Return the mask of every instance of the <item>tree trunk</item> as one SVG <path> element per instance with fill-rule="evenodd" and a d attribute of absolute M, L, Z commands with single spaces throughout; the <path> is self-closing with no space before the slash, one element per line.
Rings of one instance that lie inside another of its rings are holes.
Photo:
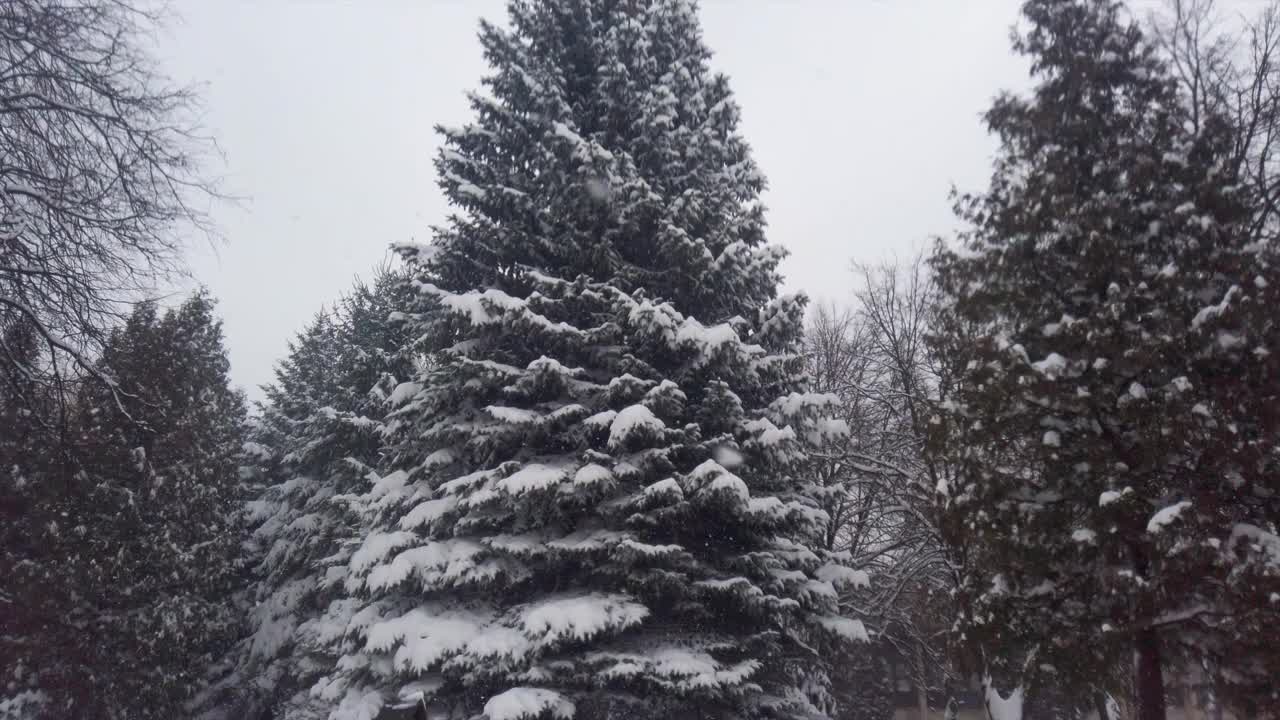
<path fill-rule="evenodd" d="M 928 700 L 927 693 L 928 682 L 924 649 L 922 642 L 917 645 L 916 651 L 919 670 L 919 680 L 917 686 L 917 695 L 920 720 L 928 720 Z"/>
<path fill-rule="evenodd" d="M 1107 695 L 1102 692 L 1095 692 L 1094 695 L 1095 710 L 1098 714 L 1099 720 L 1110 720 L 1110 716 L 1108 710 L 1108 704 Z"/>
<path fill-rule="evenodd" d="M 1135 638 L 1136 672 L 1137 720 L 1166 720 L 1166 711 L 1162 663 L 1159 640 L 1156 630 L 1148 627 L 1140 630 Z"/>

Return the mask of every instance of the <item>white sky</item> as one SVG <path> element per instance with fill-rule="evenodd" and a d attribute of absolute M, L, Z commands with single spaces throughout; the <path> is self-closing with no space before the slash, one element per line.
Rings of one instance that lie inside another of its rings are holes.
<path fill-rule="evenodd" d="M 432 126 L 470 120 L 464 96 L 486 71 L 476 37 L 477 18 L 504 19 L 502 0 L 178 0 L 179 19 L 160 37 L 161 55 L 173 80 L 201 84 L 207 125 L 226 153 L 226 189 L 248 199 L 242 206 L 220 208 L 216 218 L 229 242 L 215 252 L 200 247 L 193 258 L 195 276 L 220 298 L 235 380 L 256 398 L 290 339 L 314 313 L 385 257 L 391 242 L 426 238 L 448 212 L 430 164 L 438 144 Z M 784 267 L 787 290 L 803 289 L 816 299 L 846 300 L 851 286 L 850 264 L 910 256 L 935 235 L 953 229 L 948 190 L 984 188 L 994 145 L 978 118 L 999 88 L 1026 86 L 1025 66 L 1009 52 L 1008 33 L 1017 16 L 1018 0 L 704 0 L 701 19 L 715 68 L 728 74 L 743 111 L 742 129 L 769 180 L 770 238 L 792 252 Z"/>

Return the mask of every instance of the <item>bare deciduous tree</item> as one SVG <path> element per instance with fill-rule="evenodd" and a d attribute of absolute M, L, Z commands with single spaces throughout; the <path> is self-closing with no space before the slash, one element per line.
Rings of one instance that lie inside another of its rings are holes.
<path fill-rule="evenodd" d="M 813 453 L 812 473 L 827 490 L 828 542 L 830 549 L 847 552 L 851 564 L 868 572 L 872 580 L 868 587 L 843 598 L 848 611 L 867 622 L 907 665 L 919 688 L 935 683 L 948 672 L 942 618 L 953 569 L 937 529 L 935 490 L 949 481 L 944 470 L 924 449 L 932 410 L 946 388 L 944 366 L 930 352 L 926 342 L 936 299 L 922 259 L 917 257 L 904 265 L 855 266 L 855 307 L 846 310 L 824 305 L 813 314 L 806 337 L 810 376 L 816 390 L 839 395 L 844 419 L 852 429 L 848 440 Z"/>
<path fill-rule="evenodd" d="M 1235 141 L 1231 161 L 1235 165 L 1227 175 L 1241 177 L 1255 213 L 1252 231 L 1255 241 L 1267 242 L 1280 238 L 1280 101 L 1280 3 L 1269 2 L 1253 16 L 1223 14 L 1216 0 L 1164 0 L 1163 9 L 1150 15 L 1149 24 L 1179 83 L 1185 88 L 1187 121 L 1199 131 L 1209 122 L 1226 121 L 1233 126 Z"/>
<path fill-rule="evenodd" d="M 215 148 L 197 130 L 192 92 L 170 87 L 155 70 L 145 34 L 159 18 L 123 0 L 8 0 L 0 5 L 0 329 L 24 323 L 39 337 L 42 351 L 37 362 L 0 340 L 0 363 L 15 384 L 61 385 L 68 375 L 89 374 L 113 382 L 94 368 L 91 357 L 109 329 L 128 312 L 131 303 L 181 268 L 181 237 L 193 229 L 208 235 L 207 204 L 218 195 L 214 184 L 200 173 L 205 155 Z"/>

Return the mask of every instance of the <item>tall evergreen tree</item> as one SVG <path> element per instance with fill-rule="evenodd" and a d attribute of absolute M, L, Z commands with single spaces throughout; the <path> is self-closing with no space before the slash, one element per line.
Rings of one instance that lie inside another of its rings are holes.
<path fill-rule="evenodd" d="M 22 567 L 16 604 L 29 610 L 15 635 L 5 634 L 6 656 L 25 669 L 26 682 L 46 699 L 44 710 L 25 717 L 164 718 L 182 715 L 209 662 L 223 651 L 236 620 L 226 604 L 233 587 L 241 533 L 233 521 L 240 486 L 236 471 L 244 413 L 243 398 L 228 385 L 228 363 L 212 301 L 200 293 L 162 315 L 152 303 L 140 304 L 124 326 L 112 334 L 96 367 L 116 385 L 85 384 L 73 402 L 69 442 L 40 463 L 29 511 L 46 521 L 39 526 L 39 559 Z"/>
<path fill-rule="evenodd" d="M 213 300 L 202 292 L 161 315 L 152 304 L 141 305 L 105 347 L 100 366 L 122 387 L 136 389 L 118 404 L 110 388 L 90 384 L 81 400 L 83 476 L 89 484 L 83 521 L 98 530 L 89 534 L 90 582 L 99 587 L 99 622 L 111 641 L 100 644 L 94 658 L 110 681 L 96 700 L 109 717 L 125 709 L 130 717 L 168 717 L 185 712 L 184 705 L 202 680 L 205 666 L 228 646 L 236 620 L 227 601 L 234 590 L 241 533 L 234 510 L 240 498 L 238 459 L 243 438 L 245 407 L 242 395 L 230 385 L 227 355 Z"/>
<path fill-rule="evenodd" d="M 291 345 L 289 356 L 277 367 L 275 383 L 265 388 L 267 400 L 246 445 L 246 465 L 259 489 L 248 507 L 248 518 L 253 528 L 250 551 L 257 566 L 251 574 L 249 634 L 231 656 L 229 666 L 203 704 L 213 717 L 256 717 L 265 712 L 276 718 L 324 717 L 329 710 L 308 696 L 309 688 L 332 660 L 324 655 L 327 647 L 316 623 L 335 595 L 334 568 L 344 566 L 351 551 L 347 543 L 356 533 L 353 515 L 335 498 L 364 489 L 382 454 L 382 431 L 388 393 L 413 373 L 413 358 L 406 350 L 403 322 L 391 318 L 392 309 L 403 305 L 403 277 L 383 267 L 370 284 L 359 283 L 334 309 L 320 313 Z"/>
<path fill-rule="evenodd" d="M 805 444 L 846 430 L 822 414 L 833 398 L 800 393 L 802 297 L 776 297 L 781 249 L 766 244 L 760 193 L 764 182 L 737 130 L 739 112 L 724 77 L 710 72 L 693 4 L 684 0 L 511 1 L 509 30 L 483 23 L 480 39 L 493 70 L 471 102 L 476 122 L 443 132 L 445 147 L 436 161 L 442 187 L 458 210 L 429 246 L 402 250 L 419 274 L 418 297 L 405 311 L 423 348 L 442 348 L 416 378 L 392 393 L 394 452 L 381 478 L 352 504 L 369 526 L 347 566 L 346 598 L 332 605 L 326 620 L 340 661 L 313 691 L 343 718 L 372 718 L 387 702 L 414 701 L 452 716 L 507 720 L 547 717 L 743 718 L 821 715 L 826 695 L 825 649 L 865 636 L 861 623 L 837 615 L 836 586 L 854 577 L 835 554 L 814 548 L 825 517 L 796 469 Z"/>
<path fill-rule="evenodd" d="M 939 433 L 940 446 L 962 472 L 947 496 L 951 539 L 969 550 L 959 629 L 966 639 L 988 649 L 1012 649 L 1026 684 L 1086 688 L 1136 656 L 1135 686 L 1142 720 L 1163 720 L 1165 683 L 1189 664 L 1206 664 L 1217 684 L 1254 718 L 1271 713 L 1280 657 L 1261 640 L 1280 617 L 1280 500 L 1276 458 L 1280 385 L 1275 348 L 1280 335 L 1270 309 L 1279 306 L 1274 248 L 1250 241 L 1250 209 L 1228 160 L 1233 134 L 1226 118 L 1208 116 L 1195 128 L 1180 122 L 1183 99 L 1156 52 L 1113 0 L 1029 0 L 1022 8 L 1028 25 L 1014 47 L 1030 58 L 1037 85 L 1028 97 L 1002 96 L 985 117 L 1002 144 L 988 193 L 960 199 L 959 213 L 969 226 L 958 250 L 940 250 L 934 264 L 950 305 L 939 351 L 966 367 Z"/>

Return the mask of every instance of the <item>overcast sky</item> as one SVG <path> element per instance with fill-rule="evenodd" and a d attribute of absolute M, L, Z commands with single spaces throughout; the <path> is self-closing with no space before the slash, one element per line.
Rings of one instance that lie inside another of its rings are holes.
<path fill-rule="evenodd" d="M 200 83 L 206 111 L 204 122 L 224 149 L 226 187 L 247 201 L 216 213 L 228 243 L 214 251 L 197 251 L 194 274 L 220 298 L 235 380 L 255 397 L 294 335 L 315 312 L 386 257 L 389 244 L 411 238 L 424 240 L 448 212 L 430 164 L 439 143 L 431 127 L 468 121 L 464 92 L 478 87 L 485 70 L 476 36 L 477 18 L 503 19 L 502 0 L 273 0 L 188 0 L 175 3 L 179 17 L 160 38 L 162 56 L 174 81 Z M 728 73 L 743 111 L 742 129 L 767 177 L 770 238 L 792 252 L 784 267 L 787 290 L 803 289 L 816 299 L 846 301 L 851 289 L 850 263 L 911 256 L 932 236 L 953 228 L 948 188 L 982 189 L 994 147 L 978 116 L 1000 88 L 1026 86 L 1025 66 L 1009 52 L 1008 38 L 1019 0 L 704 0 L 701 15 L 715 69 Z"/>

